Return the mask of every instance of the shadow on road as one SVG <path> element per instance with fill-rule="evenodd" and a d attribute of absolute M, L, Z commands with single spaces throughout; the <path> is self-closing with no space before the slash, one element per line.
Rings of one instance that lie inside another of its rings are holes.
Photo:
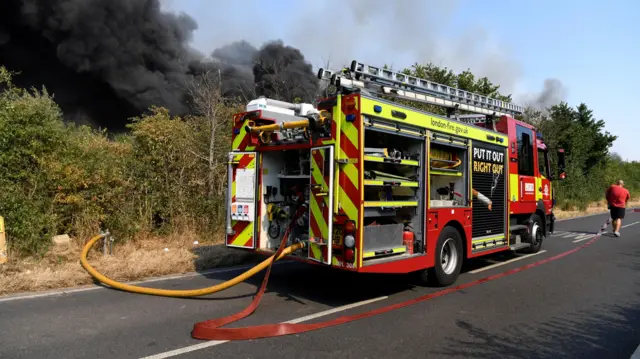
<path fill-rule="evenodd" d="M 376 297 L 396 294 L 400 292 L 414 290 L 415 285 L 411 281 L 410 276 L 396 275 L 384 275 L 356 273 L 309 264 L 293 262 L 273 266 L 267 287 L 266 293 L 272 293 L 287 300 L 303 304 L 314 302 L 336 307 Z M 256 288 L 245 296 L 253 296 L 263 281 L 265 270 L 248 279 L 245 283 Z M 219 281 L 224 281 L 232 278 L 240 273 L 219 273 L 203 274 L 205 277 Z"/>
<path fill-rule="evenodd" d="M 197 272 L 202 272 L 215 268 L 257 263 L 267 258 L 258 254 L 226 247 L 225 244 L 218 244 L 214 245 L 199 246 L 192 249 L 191 251 L 197 256 L 194 262 L 194 267 Z"/>
<path fill-rule="evenodd" d="M 620 260 L 620 262 L 619 266 L 623 268 L 627 268 L 636 271 L 640 272 L 640 250 L 636 250 L 635 252 L 631 253 L 620 253 L 621 258 L 627 258 L 624 260 Z"/>
<path fill-rule="evenodd" d="M 541 325 L 521 325 L 509 327 L 501 332 L 490 332 L 460 319 L 456 320 L 456 325 L 474 339 L 464 340 L 449 338 L 449 349 L 434 352 L 435 357 L 496 358 L 539 358 L 543 359 L 574 358 L 576 353 L 580 353 L 580 358 L 604 359 L 609 358 L 629 358 L 640 341 L 640 333 L 637 329 L 637 324 L 640 319 L 640 301 L 632 301 L 614 306 L 603 306 L 594 311 L 582 311 L 561 316 Z"/>
<path fill-rule="evenodd" d="M 417 282 L 416 277 L 411 274 L 382 274 L 356 273 L 324 266 L 297 262 L 290 260 L 282 260 L 278 262 L 287 262 L 273 266 L 266 293 L 272 293 L 287 300 L 303 304 L 310 301 L 336 307 L 381 296 L 389 296 L 408 291 L 421 294 L 442 289 L 425 287 Z M 489 265 L 515 258 L 522 255 L 509 252 L 495 254 L 481 258 L 467 260 L 463 265 L 462 274 Z M 215 300 L 252 297 L 262 282 L 265 272 L 264 270 L 244 282 L 255 288 L 251 291 L 234 297 L 225 297 L 214 295 L 193 299 L 210 300 Z M 202 276 L 220 282 L 228 280 L 240 274 L 240 271 L 207 273 L 202 271 Z M 259 255 L 253 255 L 250 265 L 257 263 L 268 257 Z"/>
<path fill-rule="evenodd" d="M 293 262 L 287 259 L 279 261 L 290 263 L 274 266 L 267 288 L 267 293 L 274 293 L 280 297 L 303 304 L 308 301 L 320 303 L 332 306 L 339 306 L 375 297 L 391 295 L 406 291 L 416 291 L 418 284 L 413 276 L 400 274 L 394 275 L 355 273 L 312 264 Z M 240 274 L 240 271 L 216 273 L 206 273 L 210 268 L 241 264 L 254 265 L 267 258 L 267 256 L 221 246 L 214 246 L 195 248 L 194 251 L 198 256 L 196 260 L 196 268 L 204 277 L 218 281 L 226 281 Z M 504 262 L 521 256 L 524 254 L 507 251 L 480 258 L 466 260 L 462 269 L 462 274 L 494 264 Z M 244 282 L 256 288 L 242 294 L 227 297 L 215 295 L 196 298 L 202 300 L 221 300 L 252 297 L 263 280 L 264 270 Z M 587 234 L 597 234 L 593 231 L 575 230 L 574 233 Z M 422 289 L 419 293 L 424 294 L 426 290 Z M 431 288 L 434 292 L 440 288 Z M 222 259 L 224 265 L 220 265 Z"/>
<path fill-rule="evenodd" d="M 543 359 L 574 358 L 576 353 L 580 353 L 580 358 L 606 359 L 611 358 L 629 358 L 640 343 L 640 332 L 638 325 L 640 321 L 640 292 L 628 298 L 625 302 L 610 306 L 603 305 L 594 310 L 573 312 L 561 315 L 542 325 L 538 324 L 512 326 L 500 332 L 489 331 L 475 326 L 462 319 L 456 319 L 456 325 L 474 339 L 462 340 L 455 338 L 449 338 L 449 349 L 434 353 L 436 357 L 495 358 L 539 358 Z M 640 272 L 640 250 L 632 253 L 621 253 L 620 267 L 631 269 L 636 272 Z M 632 276 L 630 286 L 640 285 L 640 280 Z"/>

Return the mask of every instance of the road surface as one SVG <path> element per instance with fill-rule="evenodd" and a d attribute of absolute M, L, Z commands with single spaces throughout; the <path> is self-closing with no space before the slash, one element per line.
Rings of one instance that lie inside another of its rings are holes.
<path fill-rule="evenodd" d="M 207 299 L 177 299 L 126 293 L 104 288 L 36 297 L 0 299 L 0 358 L 214 358 L 425 358 L 629 358 L 640 343 L 640 213 L 628 213 L 620 239 L 605 233 L 597 242 L 568 256 L 518 273 L 394 311 L 351 323 L 298 335 L 241 342 L 211 342 L 191 339 L 193 323 L 234 313 L 242 309 L 250 302 L 262 275 Z M 395 276 L 356 276 L 296 263 L 281 263 L 274 267 L 267 294 L 254 315 L 230 326 L 241 326 L 288 321 L 317 322 L 348 314 L 354 314 L 421 296 L 439 289 L 412 285 L 410 280 Z M 457 283 L 469 282 L 562 253 L 589 241 L 607 218 L 603 215 L 558 222 L 556 233 L 545 241 L 542 253 L 519 259 L 495 257 L 490 261 L 478 260 L 467 265 Z M 239 271 L 223 271 L 210 274 L 152 282 L 148 286 L 177 289 L 205 287 L 236 275 Z"/>

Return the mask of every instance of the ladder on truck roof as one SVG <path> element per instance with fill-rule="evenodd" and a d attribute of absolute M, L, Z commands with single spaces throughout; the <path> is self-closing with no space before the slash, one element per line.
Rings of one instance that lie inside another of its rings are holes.
<path fill-rule="evenodd" d="M 376 88 L 384 95 L 444 107 L 452 111 L 459 109 L 477 114 L 492 116 L 498 116 L 507 115 L 512 116 L 524 113 L 524 107 L 489 97 L 401 73 L 364 64 L 354 60 L 350 68 L 346 68 L 340 71 L 333 71 L 320 68 L 317 75 L 320 80 L 326 80 L 338 88 L 358 88 L 369 90 Z M 473 122 L 480 122 L 479 116 L 475 115 Z"/>

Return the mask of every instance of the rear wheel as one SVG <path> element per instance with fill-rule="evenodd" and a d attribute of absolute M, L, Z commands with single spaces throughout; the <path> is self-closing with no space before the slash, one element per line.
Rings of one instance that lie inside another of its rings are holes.
<path fill-rule="evenodd" d="M 454 227 L 445 227 L 440 234 L 436 244 L 435 257 L 435 263 L 434 267 L 429 269 L 428 273 L 431 280 L 436 286 L 448 286 L 454 283 L 459 275 L 462 266 L 463 256 L 463 243 L 459 232 Z"/>

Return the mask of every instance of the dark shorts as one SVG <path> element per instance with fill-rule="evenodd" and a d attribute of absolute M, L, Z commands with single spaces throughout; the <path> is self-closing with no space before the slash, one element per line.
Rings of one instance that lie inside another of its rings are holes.
<path fill-rule="evenodd" d="M 610 213 L 612 220 L 621 219 L 623 219 L 625 216 L 626 209 L 624 208 L 617 207 L 611 206 L 610 209 Z"/>

